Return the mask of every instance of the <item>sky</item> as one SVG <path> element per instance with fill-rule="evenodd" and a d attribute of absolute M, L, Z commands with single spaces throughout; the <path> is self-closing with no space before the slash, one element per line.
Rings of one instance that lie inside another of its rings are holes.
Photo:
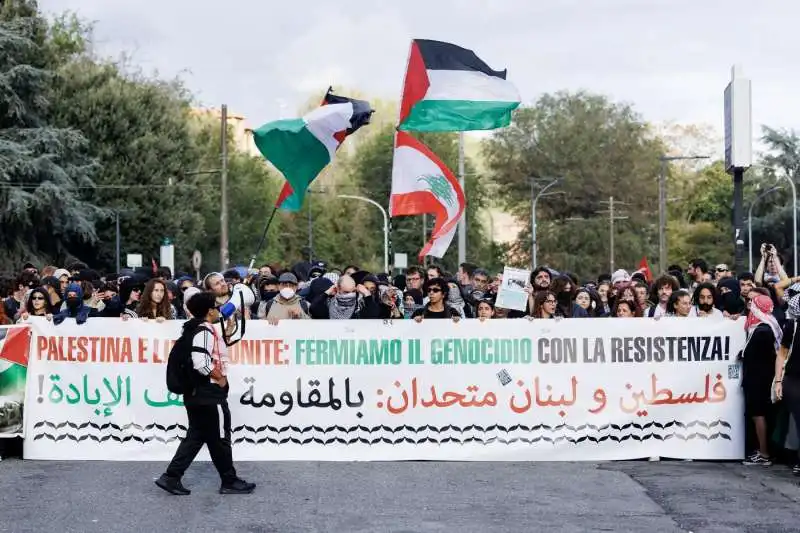
<path fill-rule="evenodd" d="M 232 112 L 245 115 L 251 125 L 294 116 L 311 95 L 332 86 L 356 88 L 366 96 L 399 100 L 410 39 L 425 38 L 448 41 L 473 50 L 494 69 L 508 68 L 508 78 L 517 85 L 524 103 L 532 103 L 543 94 L 560 90 L 587 90 L 632 104 L 645 120 L 709 125 L 721 136 L 723 129 L 723 93 L 734 63 L 742 65 L 745 76 L 752 80 L 754 135 L 761 124 L 791 129 L 798 124 L 797 89 L 800 85 L 800 35 L 796 21 L 800 19 L 800 3 L 783 0 L 469 0 L 405 0 L 399 3 L 380 0 L 295 0 L 288 2 L 271 0 L 40 0 L 40 5 L 47 14 L 70 10 L 95 23 L 95 52 L 102 56 L 131 55 L 134 64 L 167 77 L 181 76 L 203 106 L 216 107 L 226 102 Z"/>

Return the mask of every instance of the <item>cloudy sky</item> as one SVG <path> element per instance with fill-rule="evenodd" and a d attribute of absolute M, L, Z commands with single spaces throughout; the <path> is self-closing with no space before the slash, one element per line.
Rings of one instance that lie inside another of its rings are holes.
<path fill-rule="evenodd" d="M 113 57 L 127 51 L 144 70 L 157 70 L 167 76 L 181 75 L 203 105 L 216 106 L 224 102 L 254 125 L 293 114 L 312 94 L 331 85 L 355 87 L 367 95 L 398 100 L 410 38 L 418 37 L 450 41 L 471 49 L 496 69 L 508 68 L 510 80 L 516 83 L 524 101 L 531 102 L 544 92 L 585 89 L 632 103 L 647 120 L 709 124 L 722 133 L 723 93 L 733 63 L 740 63 L 753 82 L 753 123 L 792 128 L 800 122 L 796 97 L 800 83 L 800 30 L 800 5 L 786 0 L 439 0 L 338 0 L 330 3 L 319 0 L 192 0 L 39 0 L 45 12 L 73 10 L 96 24 L 97 53 Z"/>

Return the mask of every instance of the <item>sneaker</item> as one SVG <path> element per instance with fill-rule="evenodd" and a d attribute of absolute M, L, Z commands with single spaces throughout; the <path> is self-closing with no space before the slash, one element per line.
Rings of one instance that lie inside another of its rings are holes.
<path fill-rule="evenodd" d="M 660 456 L 652 456 L 648 458 L 649 463 L 650 462 L 660 462 L 661 460 Z"/>
<path fill-rule="evenodd" d="M 796 476 L 800 476 L 800 463 L 796 464 L 795 464 L 792 469 L 792 474 Z"/>
<path fill-rule="evenodd" d="M 174 495 L 180 495 L 182 496 L 191 494 L 191 491 L 183 486 L 181 480 L 170 477 L 163 473 L 155 482 L 156 485 L 162 489 Z"/>
<path fill-rule="evenodd" d="M 752 466 L 771 466 L 772 462 L 770 458 L 764 456 L 757 452 L 742 462 L 743 465 Z"/>
<path fill-rule="evenodd" d="M 238 478 L 232 482 L 222 484 L 219 491 L 220 494 L 249 494 L 253 492 L 257 484 L 244 481 L 244 480 Z"/>

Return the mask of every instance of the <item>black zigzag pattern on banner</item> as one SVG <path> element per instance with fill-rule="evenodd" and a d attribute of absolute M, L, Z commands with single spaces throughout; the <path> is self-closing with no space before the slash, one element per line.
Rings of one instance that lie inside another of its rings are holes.
<path fill-rule="evenodd" d="M 259 427 L 240 425 L 233 429 L 233 435 L 245 434 L 234 439 L 234 443 L 265 444 L 357 444 L 444 444 L 449 443 L 460 444 L 475 443 L 484 445 L 521 443 L 534 444 L 542 442 L 552 444 L 566 442 L 571 444 L 634 441 L 641 442 L 652 440 L 667 441 L 673 439 L 685 441 L 698 439 L 709 441 L 720 439 L 731 440 L 730 435 L 721 429 L 713 432 L 707 431 L 719 428 L 731 429 L 730 423 L 721 419 L 709 422 L 697 420 L 686 423 L 673 420 L 665 423 L 657 422 L 595 425 L 585 424 L 574 426 L 565 423 L 557 425 L 538 424 L 531 426 L 520 424 L 505 426 L 496 424 L 485 427 L 475 424 L 462 427 L 454 425 L 439 426 L 425 425 L 416 427 L 407 425 L 395 426 L 378 425 L 372 427 L 357 425 L 347 427 L 338 425 L 323 427 L 314 425 L 305 427 L 289 425 L 279 427 L 267 425 Z M 180 424 L 164 425 L 154 423 L 142 426 L 134 423 L 122 425 L 110 423 L 98 424 L 91 422 L 82 423 L 41 421 L 34 425 L 34 430 L 46 427 L 57 432 L 40 431 L 33 436 L 34 440 L 47 439 L 56 442 L 64 440 L 104 442 L 111 441 L 122 443 L 132 441 L 142 443 L 153 442 L 169 443 L 181 440 L 186 427 Z M 145 434 L 132 434 L 120 435 L 110 434 L 110 430 L 128 432 L 132 429 Z M 180 430 L 181 435 L 157 435 L 155 430 L 165 433 Z M 77 433 L 88 428 L 105 434 Z M 416 436 L 394 436 L 399 432 L 411 432 Z M 428 435 L 417 435 L 423 432 L 436 433 L 439 438 Z M 335 432 L 345 435 L 326 436 Z M 688 430 L 703 428 L 706 432 Z M 324 437 L 305 434 L 314 432 Z M 633 431 L 647 431 L 639 435 Z M 66 428 L 76 431 L 58 431 Z M 472 436 L 464 436 L 468 432 L 473 432 Z M 484 436 L 474 436 L 475 431 Z M 602 433 L 595 436 L 589 432 Z M 520 437 L 514 433 L 524 433 Z M 500 436 L 491 433 L 505 434 Z"/>

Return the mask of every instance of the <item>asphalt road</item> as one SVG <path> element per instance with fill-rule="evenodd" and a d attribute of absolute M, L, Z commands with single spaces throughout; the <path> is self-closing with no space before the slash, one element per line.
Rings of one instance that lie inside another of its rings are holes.
<path fill-rule="evenodd" d="M 658 532 L 800 531 L 800 488 L 786 467 L 746 467 L 729 463 L 678 462 L 548 463 L 454 463 L 432 462 L 357 463 L 244 463 L 237 465 L 241 476 L 260 484 L 254 494 L 245 496 L 218 496 L 218 479 L 211 463 L 194 463 L 184 482 L 194 492 L 189 497 L 175 497 L 161 491 L 152 482 L 166 465 L 160 463 L 46 462 L 7 460 L 0 462 L 0 532 L 125 532 L 176 531 L 207 532 L 418 532 L 637 531 Z"/>

